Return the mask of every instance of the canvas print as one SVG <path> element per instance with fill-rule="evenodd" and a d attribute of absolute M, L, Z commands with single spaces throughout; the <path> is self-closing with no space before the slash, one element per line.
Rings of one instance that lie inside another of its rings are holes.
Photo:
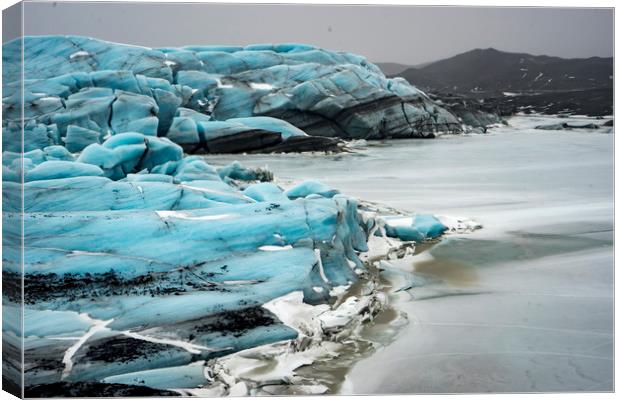
<path fill-rule="evenodd" d="M 613 375 L 613 173 L 613 8 L 457 7 L 27 1 L 4 10 L 2 55 L 3 389 L 19 397 L 122 397 L 460 393 L 613 392 Z"/>

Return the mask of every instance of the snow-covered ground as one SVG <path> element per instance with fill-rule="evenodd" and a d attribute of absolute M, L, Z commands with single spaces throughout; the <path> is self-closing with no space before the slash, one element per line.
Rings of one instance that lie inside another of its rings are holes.
<path fill-rule="evenodd" d="M 485 135 L 448 136 L 428 141 L 404 140 L 370 144 L 367 149 L 340 155 L 289 155 L 209 156 L 209 163 L 226 163 L 234 158 L 249 166 L 268 166 L 280 180 L 318 179 L 346 194 L 410 211 L 471 217 L 483 224 L 484 229 L 464 234 L 454 233 L 418 255 L 390 263 L 393 272 L 408 275 L 412 288 L 392 296 L 392 306 L 406 314 L 410 323 L 400 328 L 397 338 L 351 368 L 340 390 L 356 394 L 381 393 L 524 391 L 608 391 L 612 389 L 613 303 L 613 135 L 609 129 L 561 131 L 535 130 L 534 126 L 565 122 L 565 118 L 542 116 L 518 116 L 510 119 L 510 126 L 495 128 Z M 605 122 L 588 118 L 569 118 L 571 124 Z"/>

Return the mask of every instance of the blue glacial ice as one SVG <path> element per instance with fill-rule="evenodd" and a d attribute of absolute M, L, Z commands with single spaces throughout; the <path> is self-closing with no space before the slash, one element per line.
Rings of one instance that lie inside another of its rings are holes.
<path fill-rule="evenodd" d="M 4 118 L 3 125 L 4 150 L 20 151 L 19 133 L 23 125 L 25 133 L 25 152 L 59 144 L 76 153 L 90 144 L 103 142 L 108 136 L 126 132 L 138 132 L 151 136 L 167 137 L 192 152 L 292 151 L 296 148 L 314 150 L 337 149 L 335 138 L 355 139 L 368 138 L 431 137 L 441 131 L 460 131 L 460 123 L 456 117 L 428 98 L 425 94 L 401 79 L 389 79 L 363 57 L 345 52 L 336 52 L 299 44 L 253 45 L 245 47 L 199 46 L 153 49 L 119 44 L 78 36 L 35 36 L 23 38 L 24 92 L 22 97 L 20 75 L 22 48 L 19 39 L 3 45 Z M 24 119 L 22 123 L 20 101 L 24 98 Z M 285 145 L 292 137 L 294 145 Z"/>
<path fill-rule="evenodd" d="M 300 334 L 262 305 L 296 292 L 309 304 L 325 304 L 333 290 L 355 283 L 366 268 L 359 256 L 368 250 L 367 240 L 378 224 L 363 217 L 357 201 L 320 182 L 305 181 L 283 190 L 267 170 L 247 168 L 237 162 L 216 168 L 201 153 L 338 149 L 339 138 L 427 137 L 441 130 L 458 130 L 455 118 L 402 80 L 390 80 L 362 57 L 298 44 L 149 49 L 72 36 L 25 37 L 24 121 L 20 114 L 19 47 L 16 41 L 4 45 L 3 145 L 4 315 L 19 315 L 19 302 L 24 301 L 26 387 L 57 382 L 100 382 L 145 385 L 158 388 L 192 388 L 209 384 L 203 372 L 206 361 L 257 346 L 294 339 Z M 440 236 L 446 228 L 432 216 L 414 216 L 406 221 L 383 218 L 386 235 L 408 241 L 421 241 Z M 4 323 L 5 346 L 19 347 L 20 325 Z M 23 271 L 25 298 L 20 296 Z M 24 132 L 23 154 L 20 132 Z"/>
<path fill-rule="evenodd" d="M 385 229 L 385 233 L 388 237 L 397 238 L 404 241 L 410 241 L 421 242 L 439 237 L 449 228 L 433 215 L 421 214 L 416 214 L 411 217 L 393 216 L 381 217 L 381 221 Z M 375 234 L 380 234 L 378 230 Z"/>
<path fill-rule="evenodd" d="M 357 253 L 367 250 L 365 226 L 357 213 L 357 202 L 313 184 L 290 196 L 274 183 L 254 181 L 270 177 L 263 171 L 250 170 L 237 163 L 216 170 L 200 156 L 183 157 L 181 147 L 166 138 L 128 132 L 109 137 L 102 144 L 92 143 L 76 157 L 53 146 L 29 152 L 24 156 L 24 214 L 20 216 L 20 157 L 7 151 L 2 163 L 7 180 L 3 184 L 5 237 L 18 239 L 23 222 L 27 349 L 33 368 L 28 370 L 26 380 L 32 385 L 64 380 L 72 381 L 97 380 L 126 382 L 121 376 L 151 369 L 179 367 L 266 343 L 294 338 L 297 334 L 260 306 L 273 299 L 298 290 L 312 303 L 325 301 L 331 288 L 349 284 L 359 279 L 354 269 L 363 268 Z M 19 253 L 15 247 L 5 247 L 4 275 L 8 281 L 20 278 Z M 108 348 L 129 344 L 144 349 L 118 358 Z M 20 299 L 17 292 L 5 290 L 5 296 L 14 303 Z M 59 336 L 89 338 L 82 343 L 75 339 L 53 340 Z"/>

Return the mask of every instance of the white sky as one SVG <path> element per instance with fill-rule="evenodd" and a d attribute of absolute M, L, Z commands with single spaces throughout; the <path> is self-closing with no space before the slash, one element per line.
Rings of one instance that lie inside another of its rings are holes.
<path fill-rule="evenodd" d="M 222 44 L 241 45 L 256 43 L 302 42 L 336 50 L 345 50 L 364 55 L 372 61 L 389 61 L 415 64 L 444 58 L 475 48 L 493 47 L 501 50 L 568 57 L 613 56 L 613 9 L 511 8 L 388 6 L 286 5 L 234 4 L 100 3 L 26 2 L 24 6 L 25 35 L 72 34 L 90 36 L 112 41 L 155 47 L 194 44 Z"/>

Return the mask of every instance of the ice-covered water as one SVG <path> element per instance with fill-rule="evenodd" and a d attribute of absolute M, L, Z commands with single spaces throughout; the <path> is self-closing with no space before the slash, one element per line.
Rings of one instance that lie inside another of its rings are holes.
<path fill-rule="evenodd" d="M 417 286 L 396 298 L 395 307 L 408 315 L 409 323 L 393 342 L 351 367 L 342 390 L 358 394 L 369 393 L 471 392 L 606 391 L 613 390 L 613 135 L 608 129 L 563 131 L 534 130 L 534 126 L 567 121 L 552 117 L 524 116 L 511 118 L 509 126 L 494 129 L 487 135 L 451 136 L 428 141 L 405 140 L 371 144 L 368 148 L 346 155 L 285 155 L 209 156 L 209 162 L 225 164 L 235 158 L 249 166 L 268 166 L 280 180 L 318 179 L 346 194 L 411 211 L 472 217 L 484 224 L 484 229 L 465 235 L 452 235 L 422 253 L 394 265 L 413 275 Z M 571 118 L 570 123 L 603 122 L 584 118 Z"/>

